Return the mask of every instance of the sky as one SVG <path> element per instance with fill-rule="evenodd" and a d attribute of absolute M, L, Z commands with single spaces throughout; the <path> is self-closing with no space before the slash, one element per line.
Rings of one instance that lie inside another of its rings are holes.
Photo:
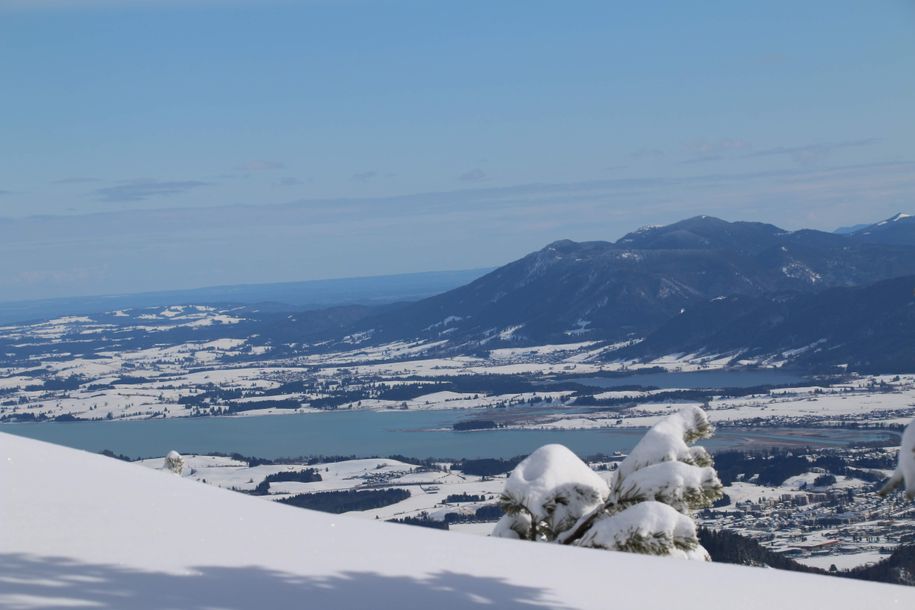
<path fill-rule="evenodd" d="M 665 224 L 699 214 L 828 230 L 915 209 L 915 1 L 858 0 L 658 2 L 432 1 L 0 0 L 0 301 L 496 266 L 560 239 L 614 240 L 644 224 Z"/>

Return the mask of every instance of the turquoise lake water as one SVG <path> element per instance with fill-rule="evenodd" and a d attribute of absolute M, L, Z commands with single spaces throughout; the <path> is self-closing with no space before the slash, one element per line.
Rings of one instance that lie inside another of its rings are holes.
<path fill-rule="evenodd" d="M 645 430 L 610 429 L 555 431 L 527 430 L 496 430 L 463 432 L 441 429 L 478 412 L 449 410 L 422 412 L 375 412 L 365 411 L 249 417 L 211 417 L 159 420 L 2 424 L 0 431 L 92 451 L 107 449 L 133 457 L 160 456 L 173 449 L 183 453 L 232 452 L 267 458 L 321 455 L 386 456 L 397 454 L 420 458 L 507 457 L 526 454 L 545 444 L 560 442 L 582 456 L 618 451 L 627 452 L 640 439 Z M 839 446 L 885 438 L 882 432 L 838 429 L 788 429 L 770 428 L 742 429 L 722 428 L 715 437 L 701 443 L 711 450 L 796 443 L 822 447 Z"/>

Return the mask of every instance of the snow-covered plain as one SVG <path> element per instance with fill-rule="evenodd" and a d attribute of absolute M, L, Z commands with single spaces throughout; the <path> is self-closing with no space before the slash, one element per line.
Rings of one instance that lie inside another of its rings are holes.
<path fill-rule="evenodd" d="M 473 376 L 494 378 L 512 376 L 537 382 L 612 373 L 634 373 L 648 369 L 680 373 L 721 370 L 734 364 L 734 354 L 671 354 L 651 361 L 613 360 L 613 353 L 639 339 L 616 343 L 594 341 L 519 347 L 498 346 L 469 355 L 442 355 L 448 339 L 400 341 L 377 345 L 366 343 L 373 333 L 362 333 L 328 351 L 319 345 L 293 344 L 278 346 L 254 334 L 229 337 L 245 320 L 237 309 L 186 305 L 121 311 L 93 316 L 69 316 L 41 322 L 0 327 L 0 342 L 8 347 L 0 355 L 0 420 L 172 418 L 196 415 L 263 415 L 312 412 L 328 408 L 328 399 L 334 408 L 385 410 L 483 409 L 541 402 L 557 407 L 574 402 L 576 406 L 590 407 L 587 395 L 539 389 L 508 393 L 492 383 L 491 389 L 454 390 L 447 382 Z M 870 375 L 838 383 L 778 388 L 741 398 L 712 397 L 708 408 L 719 424 L 794 424 L 903 423 L 915 416 L 915 375 Z M 652 396 L 673 390 L 609 390 L 593 392 L 594 402 L 616 400 L 619 408 L 555 414 L 513 422 L 517 427 L 549 429 L 630 427 L 647 427 L 683 404 Z M 425 392 L 389 392 L 392 388 L 423 383 Z M 747 363 L 777 369 L 780 361 Z M 639 404 L 619 406 L 619 401 L 631 399 Z"/>
<path fill-rule="evenodd" d="M 426 609 L 431 608 L 660 608 L 759 609 L 813 607 L 836 609 L 908 608 L 915 604 L 915 589 L 754 568 L 705 564 L 593 550 L 449 534 L 420 528 L 372 522 L 282 506 L 107 458 L 0 433 L 0 478 L 5 486 L 0 503 L 0 607 L 15 609 L 82 607 L 131 609 L 370 608 Z"/>

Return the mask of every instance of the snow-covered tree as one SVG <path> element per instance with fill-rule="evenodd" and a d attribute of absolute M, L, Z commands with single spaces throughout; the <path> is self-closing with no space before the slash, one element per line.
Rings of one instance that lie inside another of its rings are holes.
<path fill-rule="evenodd" d="M 905 490 L 906 497 L 910 500 L 915 500 L 915 419 L 908 425 L 903 433 L 898 459 L 898 464 L 893 474 L 880 491 L 880 495 L 887 495 L 901 485 Z"/>
<path fill-rule="evenodd" d="M 172 450 L 165 456 L 163 467 L 165 469 L 180 475 L 182 472 L 184 465 L 183 457 L 176 451 Z"/>
<path fill-rule="evenodd" d="M 667 417 L 651 428 L 608 479 L 602 478 L 563 445 L 545 445 L 517 465 L 507 481 L 500 501 L 505 514 L 495 526 L 492 536 L 552 542 L 595 548 L 709 560 L 708 554 L 699 543 L 691 511 L 707 506 L 721 496 L 722 485 L 712 465 L 711 456 L 701 447 L 690 445 L 698 439 L 711 436 L 712 428 L 704 411 L 697 407 L 689 407 Z"/>

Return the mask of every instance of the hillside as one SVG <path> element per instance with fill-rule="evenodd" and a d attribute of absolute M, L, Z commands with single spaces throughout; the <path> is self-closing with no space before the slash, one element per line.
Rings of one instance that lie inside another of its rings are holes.
<path fill-rule="evenodd" d="M 757 297 L 739 296 L 715 299 L 689 308 L 662 325 L 640 344 L 624 350 L 618 356 L 646 358 L 677 352 L 721 354 L 731 353 L 740 358 L 774 358 L 789 361 L 792 366 L 814 369 L 846 365 L 849 370 L 868 372 L 879 371 L 886 373 L 915 370 L 915 353 L 911 350 L 915 340 L 915 276 L 905 276 L 862 287 L 827 289 L 819 293 Z"/>
<path fill-rule="evenodd" d="M 852 238 L 860 242 L 885 244 L 906 245 L 915 245 L 915 216 L 903 213 L 898 213 L 892 217 L 876 223 L 859 228 L 851 233 Z"/>
<path fill-rule="evenodd" d="M 678 608 L 689 600 L 711 609 L 793 607 L 814 605 L 833 608 L 904 607 L 915 602 L 915 591 L 907 588 L 740 567 L 689 562 L 452 534 L 414 527 L 365 521 L 283 506 L 103 457 L 0 433 L 0 474 L 6 490 L 0 502 L 0 580 L 0 607 L 39 608 L 85 605 L 102 608 L 137 609 L 355 608 L 376 606 L 381 599 L 387 608 L 605 608 L 611 603 L 623 607 Z"/>
<path fill-rule="evenodd" d="M 915 241 L 877 240 L 868 231 L 845 235 L 806 230 L 790 232 L 768 224 L 748 222 L 729 222 L 703 215 L 663 227 L 650 227 L 628 234 L 616 242 L 585 242 L 559 241 L 497 269 L 465 286 L 360 320 L 354 328 L 376 342 L 410 338 L 449 339 L 452 348 L 466 350 L 482 346 L 560 342 L 584 339 L 619 340 L 652 332 L 682 311 L 721 296 L 761 297 L 782 294 L 811 294 L 833 287 L 851 287 L 915 273 Z"/>

